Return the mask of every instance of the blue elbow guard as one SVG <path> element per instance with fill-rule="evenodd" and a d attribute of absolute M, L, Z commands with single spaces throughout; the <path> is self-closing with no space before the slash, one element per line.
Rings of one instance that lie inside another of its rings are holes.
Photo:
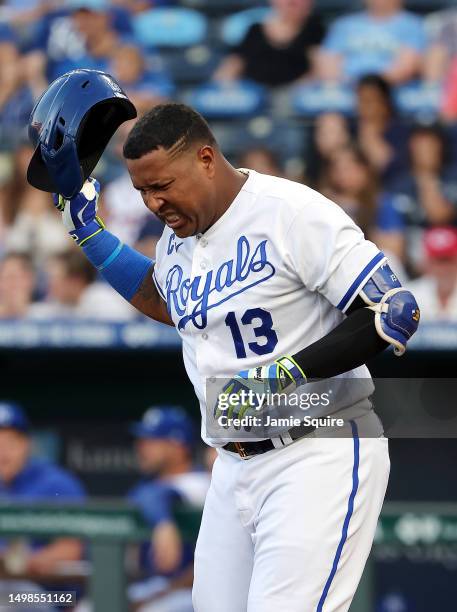
<path fill-rule="evenodd" d="M 377 269 L 361 290 L 360 295 L 370 309 L 375 312 L 375 324 L 377 332 L 381 338 L 394 346 L 394 351 L 397 356 L 401 356 L 405 352 L 407 342 L 417 330 L 420 318 L 420 310 L 416 301 L 411 292 L 403 288 L 387 263 Z"/>

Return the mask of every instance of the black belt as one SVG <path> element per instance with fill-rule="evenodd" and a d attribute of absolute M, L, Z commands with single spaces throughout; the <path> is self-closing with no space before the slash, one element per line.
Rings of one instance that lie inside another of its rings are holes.
<path fill-rule="evenodd" d="M 271 439 L 264 440 L 253 442 L 230 442 L 222 447 L 225 450 L 239 454 L 240 457 L 245 458 L 265 453 L 276 448 L 280 448 L 282 446 L 275 446 Z M 287 432 L 291 439 L 295 441 L 313 432 L 316 428 L 313 426 L 306 426 L 303 425 L 292 428 Z M 284 446 L 288 446 L 287 442 L 284 441 L 282 436 L 278 435 L 277 439 Z"/>

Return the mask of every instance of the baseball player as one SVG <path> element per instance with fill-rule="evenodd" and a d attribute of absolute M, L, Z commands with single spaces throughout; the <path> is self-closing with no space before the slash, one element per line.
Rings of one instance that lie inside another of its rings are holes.
<path fill-rule="evenodd" d="M 226 440 L 208 433 L 215 406 L 207 404 L 207 386 L 225 378 L 229 389 L 241 402 L 231 401 L 230 414 L 241 416 L 246 410 L 246 394 L 253 380 L 264 379 L 270 392 L 305 388 L 310 379 L 370 379 L 365 362 L 391 344 L 400 356 L 418 325 L 419 310 L 413 295 L 403 288 L 384 256 L 338 206 L 304 185 L 246 170 L 237 170 L 226 161 L 203 117 L 185 105 L 167 104 L 155 107 L 135 124 L 123 148 L 133 185 L 141 194 L 147 208 L 166 224 L 157 248 L 157 258 L 154 263 L 110 234 L 97 214 L 98 183 L 91 178 L 74 198 L 55 198 L 69 233 L 108 282 L 143 313 L 156 320 L 175 326 L 182 340 L 185 366 L 201 405 L 203 440 L 219 449 L 195 553 L 194 609 L 198 612 L 347 612 L 369 553 L 387 485 L 389 469 L 388 445 L 370 402 L 371 384 L 335 413 L 344 416 L 348 436 L 324 437 L 316 426 L 304 424 L 284 429 L 278 436 L 247 440 L 232 433 Z M 368 422 L 377 433 L 368 437 L 360 435 Z M 330 405 L 320 416 L 336 411 Z"/>

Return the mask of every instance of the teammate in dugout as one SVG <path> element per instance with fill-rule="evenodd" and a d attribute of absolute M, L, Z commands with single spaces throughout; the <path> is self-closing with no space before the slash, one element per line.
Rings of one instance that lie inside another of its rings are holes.
<path fill-rule="evenodd" d="M 91 178 L 74 198 L 55 197 L 69 233 L 109 283 L 143 313 L 156 320 L 175 326 L 182 339 L 185 365 L 201 405 L 203 439 L 218 450 L 195 553 L 194 607 L 197 612 L 342 612 L 348 610 L 371 547 L 388 480 L 389 468 L 388 444 L 379 426 L 378 436 L 360 437 L 361 424 L 368 419 L 379 424 L 367 395 L 344 412 L 350 415 L 350 437 L 335 439 L 321 437 L 309 427 L 297 427 L 272 439 L 225 443 L 207 436 L 205 396 L 205 381 L 230 377 L 231 393 L 247 391 L 256 375 L 268 380 L 271 392 L 294 389 L 312 378 L 370 378 L 365 362 L 392 344 L 397 355 L 401 355 L 418 324 L 419 310 L 412 293 L 402 288 L 385 257 L 338 206 L 306 186 L 248 170 L 237 170 L 226 161 L 204 119 L 188 106 L 167 103 L 151 110 L 133 126 L 123 150 L 133 185 L 140 192 L 147 208 L 166 224 L 153 262 L 112 236 L 97 215 L 98 182 Z"/>

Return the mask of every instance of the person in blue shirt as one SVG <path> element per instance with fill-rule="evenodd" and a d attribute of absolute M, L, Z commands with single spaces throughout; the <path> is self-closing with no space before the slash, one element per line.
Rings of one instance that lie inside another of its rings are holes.
<path fill-rule="evenodd" d="M 0 502 L 18 502 L 32 504 L 36 502 L 79 502 L 84 499 L 85 495 L 82 485 L 74 476 L 64 469 L 46 461 L 33 457 L 31 451 L 30 423 L 25 413 L 19 405 L 11 402 L 0 402 Z M 22 554 L 21 573 L 37 579 L 49 575 L 55 574 L 60 564 L 64 562 L 78 560 L 82 557 L 83 547 L 81 542 L 73 538 L 62 537 L 51 541 L 30 541 Z M 0 558 L 5 566 L 8 567 L 14 543 L 0 540 Z"/>
<path fill-rule="evenodd" d="M 174 86 L 163 66 L 159 55 L 146 55 L 142 48 L 132 40 L 125 40 L 123 44 L 120 44 L 114 52 L 108 67 L 108 72 L 114 76 L 136 107 L 139 114 L 148 110 L 153 106 L 163 102 L 174 93 Z"/>
<path fill-rule="evenodd" d="M 45 15 L 36 28 L 36 33 L 28 48 L 24 63 L 25 69 L 34 85 L 34 89 L 44 88 L 47 81 L 51 81 L 66 72 L 78 68 L 106 70 L 112 54 L 122 38 L 131 36 L 133 32 L 129 13 L 125 8 L 112 6 L 108 0 L 68 0 L 57 9 Z"/>
<path fill-rule="evenodd" d="M 183 542 L 173 516 L 174 505 L 180 501 L 202 508 L 210 479 L 206 472 L 194 470 L 192 464 L 192 450 L 194 443 L 194 434 L 192 424 L 188 416 L 178 407 L 165 406 L 148 408 L 140 422 L 132 423 L 130 431 L 135 438 L 135 449 L 138 463 L 144 477 L 128 494 L 128 500 L 138 507 L 151 530 L 151 541 L 143 544 L 140 553 L 141 570 L 150 579 L 134 585 L 130 590 L 130 598 L 137 603 L 141 601 L 146 602 L 141 611 L 192 612 L 191 594 L 193 558 L 193 545 Z"/>
<path fill-rule="evenodd" d="M 426 48 L 427 41 L 423 23 L 421 18 L 403 10 L 403 0 L 365 0 L 367 10 L 337 19 L 331 27 L 323 43 L 323 47 L 318 59 L 319 75 L 324 80 L 342 81 L 347 80 L 354 82 L 367 73 L 376 73 L 381 75 L 390 83 L 396 85 L 406 82 L 418 75 L 421 66 L 422 56 Z"/>

